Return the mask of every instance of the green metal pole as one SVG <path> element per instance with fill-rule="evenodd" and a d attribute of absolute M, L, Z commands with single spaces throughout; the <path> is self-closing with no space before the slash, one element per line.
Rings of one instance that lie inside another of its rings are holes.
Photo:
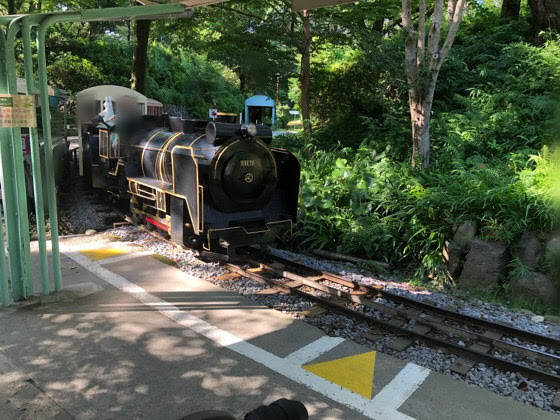
<path fill-rule="evenodd" d="M 14 171 L 13 158 L 11 139 L 11 133 L 9 128 L 0 128 L 0 154 L 2 174 L 2 185 L 3 203 L 8 243 L 9 260 L 9 264 L 11 276 L 13 299 L 18 301 L 22 296 L 21 284 L 23 280 L 22 273 L 22 265 L 19 229 L 15 179 L 13 175 Z M 7 93 L 6 66 L 4 54 L 0 54 L 0 93 Z M 0 28 L 0 51 L 5 50 L 6 42 L 4 31 Z"/>
<path fill-rule="evenodd" d="M 0 210 L 0 291 L 2 306 L 7 306 L 9 303 L 9 289 L 8 274 L 6 258 L 4 240 L 2 213 L 1 207 Z"/>
<path fill-rule="evenodd" d="M 38 131 L 36 127 L 30 127 L 30 139 L 31 157 L 35 203 L 35 208 L 37 223 L 37 233 L 39 252 L 41 283 L 41 291 L 43 295 L 49 295 L 49 270 L 46 245 L 46 235 L 44 209 L 44 203 L 43 186 Z M 37 94 L 34 81 L 31 42 L 31 26 L 29 22 L 29 17 L 24 17 L 22 23 L 22 34 L 24 53 L 24 63 L 26 87 L 26 94 L 31 95 Z"/>
<path fill-rule="evenodd" d="M 46 62 L 45 40 L 47 27 L 56 22 L 71 21 L 75 19 L 79 19 L 80 15 L 78 13 L 72 14 L 47 15 L 41 23 L 37 32 L 38 66 L 39 85 L 43 134 L 45 166 L 46 183 L 49 212 L 51 243 L 52 262 L 53 266 L 54 287 L 57 292 L 62 289 L 59 248 L 58 231 L 58 222 L 57 207 L 52 148 L 51 123 L 51 118 L 49 106 L 48 86 Z"/>
<path fill-rule="evenodd" d="M 21 135 L 21 128 L 15 127 L 11 129 L 13 149 L 13 155 L 15 170 L 14 174 L 17 188 L 17 204 L 19 212 L 19 228 L 23 278 L 22 291 L 22 298 L 25 298 L 33 294 L 33 283 L 31 273 L 30 240 L 26 185 L 23 153 Z M 6 37 L 5 55 L 8 93 L 13 94 L 17 94 L 17 82 L 15 52 L 15 40 L 21 26 L 20 18 L 16 18 L 9 24 Z"/>
<path fill-rule="evenodd" d="M 147 17 L 155 15 L 174 14 L 185 13 L 185 5 L 177 4 L 168 5 L 138 6 L 132 7 L 84 10 L 78 13 L 73 12 L 47 15 L 41 22 L 37 34 L 38 63 L 39 86 L 41 101 L 41 108 L 45 158 L 47 189 L 51 227 L 51 239 L 55 290 L 59 291 L 62 287 L 60 267 L 58 236 L 58 226 L 56 200 L 56 196 L 52 158 L 52 143 L 50 113 L 48 106 L 48 84 L 46 66 L 46 54 L 45 47 L 46 31 L 52 24 L 64 22 L 121 19 L 139 17 Z"/>

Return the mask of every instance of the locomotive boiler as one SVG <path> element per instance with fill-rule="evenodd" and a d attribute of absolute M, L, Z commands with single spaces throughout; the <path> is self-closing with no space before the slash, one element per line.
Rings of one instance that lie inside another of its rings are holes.
<path fill-rule="evenodd" d="M 299 163 L 293 154 L 285 150 L 269 147 L 272 136 L 271 129 L 265 125 L 222 123 L 163 116 L 125 117 L 99 121 L 83 128 L 82 135 L 87 145 L 86 158 L 93 187 L 107 190 L 117 198 L 129 200 L 131 213 L 136 221 L 151 225 L 169 234 L 173 241 L 191 247 L 233 256 L 237 247 L 264 243 L 291 229 L 296 217 L 300 171 Z"/>

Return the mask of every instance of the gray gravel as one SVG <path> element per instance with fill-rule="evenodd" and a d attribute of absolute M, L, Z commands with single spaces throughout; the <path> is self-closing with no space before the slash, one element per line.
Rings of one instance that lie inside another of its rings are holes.
<path fill-rule="evenodd" d="M 112 226 L 112 221 L 123 220 L 123 215 L 112 201 L 112 197 L 107 192 L 91 190 L 86 184 L 85 178 L 81 178 L 75 174 L 76 169 L 72 167 L 73 175 L 68 177 L 68 181 L 59 192 L 59 218 L 60 234 L 80 234 L 85 233 L 87 229 L 104 230 Z"/>
<path fill-rule="evenodd" d="M 466 299 L 444 293 L 415 288 L 404 282 L 399 282 L 392 276 L 374 275 L 358 268 L 350 263 L 342 263 L 320 259 L 283 250 L 271 249 L 269 250 L 276 255 L 288 259 L 292 259 L 315 268 L 336 273 L 342 276 L 366 285 L 379 285 L 390 292 L 434 305 L 438 307 L 457 311 L 463 314 L 491 321 L 509 324 L 519 329 L 553 337 L 560 338 L 560 325 L 543 320 L 528 311 L 513 311 L 503 306 L 482 301 L 478 299 Z M 541 321 L 535 323 L 532 318 Z"/>
<path fill-rule="evenodd" d="M 332 336 L 339 336 L 369 346 L 374 349 L 404 360 L 410 361 L 494 392 L 543 409 L 554 413 L 550 406 L 556 391 L 550 386 L 530 380 L 511 372 L 503 372 L 482 364 L 478 364 L 470 370 L 466 378 L 451 372 L 450 367 L 457 357 L 442 350 L 425 347 L 416 342 L 405 350 L 400 352 L 388 347 L 395 337 L 384 332 L 372 330 L 365 322 L 354 320 L 346 316 L 328 312 L 319 317 L 307 318 L 301 313 L 311 307 L 311 303 L 299 297 L 290 295 L 261 295 L 256 292 L 269 287 L 249 279 L 239 279 L 232 281 L 221 281 L 216 279 L 219 275 L 227 273 L 219 264 L 204 262 L 197 258 L 197 252 L 179 249 L 131 226 L 108 230 L 111 237 L 136 243 L 175 262 L 182 271 L 206 279 L 227 289 L 235 291 L 257 302 L 281 311 L 295 318 L 301 318 Z M 280 250 L 273 251 L 280 256 L 295 259 L 305 264 L 337 273 L 345 277 L 368 284 L 379 284 L 392 291 L 421 300 L 429 300 L 439 306 L 457 308 L 457 299 L 444 294 L 416 290 L 404 283 L 400 283 L 388 276 L 385 281 L 379 280 L 349 264 L 340 264 Z M 551 335 L 550 326 L 545 323 L 533 323 L 528 315 L 514 312 L 502 307 L 478 301 L 460 302 L 460 311 L 471 314 L 478 313 L 486 319 L 508 321 L 519 328 L 528 328 L 533 331 Z M 370 314 L 381 320 L 386 315 L 369 308 L 360 308 Z M 366 337 L 368 333 L 374 335 L 373 341 L 369 341 Z"/>

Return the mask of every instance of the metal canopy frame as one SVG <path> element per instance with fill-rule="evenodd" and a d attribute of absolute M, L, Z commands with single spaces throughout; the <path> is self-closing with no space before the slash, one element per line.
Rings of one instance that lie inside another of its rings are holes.
<path fill-rule="evenodd" d="M 47 80 L 45 43 L 47 30 L 53 24 L 66 22 L 107 21 L 154 19 L 189 16 L 191 11 L 186 4 L 175 3 L 117 8 L 96 9 L 40 14 L 0 16 L 0 94 L 17 94 L 17 83 L 15 49 L 17 35 L 21 32 L 23 44 L 26 95 L 40 95 L 41 121 L 43 129 L 43 147 L 48 207 L 50 218 L 50 235 L 54 290 L 59 291 L 62 287 L 59 247 L 56 193 L 53 164 L 51 122 Z M 25 299 L 34 293 L 31 266 L 28 209 L 20 127 L 14 128 L 0 128 L 0 184 L 2 188 L 3 210 L 6 231 L 8 256 L 4 248 L 4 233 L 2 223 L 2 209 L 0 209 L 0 303 L 4 306 L 13 301 Z M 39 253 L 41 289 L 43 296 L 51 292 L 46 237 L 42 175 L 39 140 L 37 128 L 30 127 L 31 161 Z M 36 33 L 38 89 L 36 89 L 31 40 L 33 29 Z"/>

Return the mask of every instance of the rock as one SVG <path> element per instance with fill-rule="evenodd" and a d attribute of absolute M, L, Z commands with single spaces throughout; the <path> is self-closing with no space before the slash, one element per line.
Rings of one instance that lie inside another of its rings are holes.
<path fill-rule="evenodd" d="M 527 272 L 522 275 L 512 278 L 510 282 L 513 296 L 534 299 L 541 303 L 549 305 L 555 305 L 558 301 L 558 290 L 554 283 L 544 274 L 536 272 Z"/>
<path fill-rule="evenodd" d="M 523 264 L 534 269 L 537 267 L 539 260 L 543 253 L 543 248 L 541 242 L 533 232 L 527 231 L 522 234 L 517 243 L 517 250 L 516 255 Z"/>
<path fill-rule="evenodd" d="M 550 261 L 559 260 L 560 258 L 560 236 L 558 235 L 551 237 L 547 242 L 545 248 L 545 257 Z"/>
<path fill-rule="evenodd" d="M 544 317 L 544 321 L 551 324 L 560 324 L 560 318 L 559 316 L 549 315 L 545 315 Z"/>
<path fill-rule="evenodd" d="M 537 323 L 542 323 L 544 320 L 544 316 L 535 315 L 535 316 L 531 318 L 531 321 Z"/>
<path fill-rule="evenodd" d="M 443 257 L 445 262 L 447 266 L 448 271 L 452 279 L 456 279 L 459 275 L 463 266 L 463 260 L 465 252 L 456 242 L 452 241 L 446 241 L 444 245 L 443 253 Z"/>
<path fill-rule="evenodd" d="M 535 316 L 535 314 L 533 312 L 526 309 L 519 309 L 519 311 L 518 312 L 529 317 Z"/>
<path fill-rule="evenodd" d="M 90 236 L 95 234 L 98 232 L 94 229 L 88 229 L 85 232 L 85 234 L 86 236 Z"/>
<path fill-rule="evenodd" d="M 473 221 L 465 221 L 458 225 L 454 232 L 453 240 L 457 245 L 461 249 L 464 251 L 468 250 L 474 237 L 475 237 L 478 227 L 477 223 Z"/>
<path fill-rule="evenodd" d="M 458 283 L 463 287 L 475 288 L 482 290 L 490 290 L 496 287 L 506 274 L 507 258 L 507 248 L 502 244 L 494 242 L 485 241 L 475 238 L 471 242 L 471 246 L 466 258 Z"/>

